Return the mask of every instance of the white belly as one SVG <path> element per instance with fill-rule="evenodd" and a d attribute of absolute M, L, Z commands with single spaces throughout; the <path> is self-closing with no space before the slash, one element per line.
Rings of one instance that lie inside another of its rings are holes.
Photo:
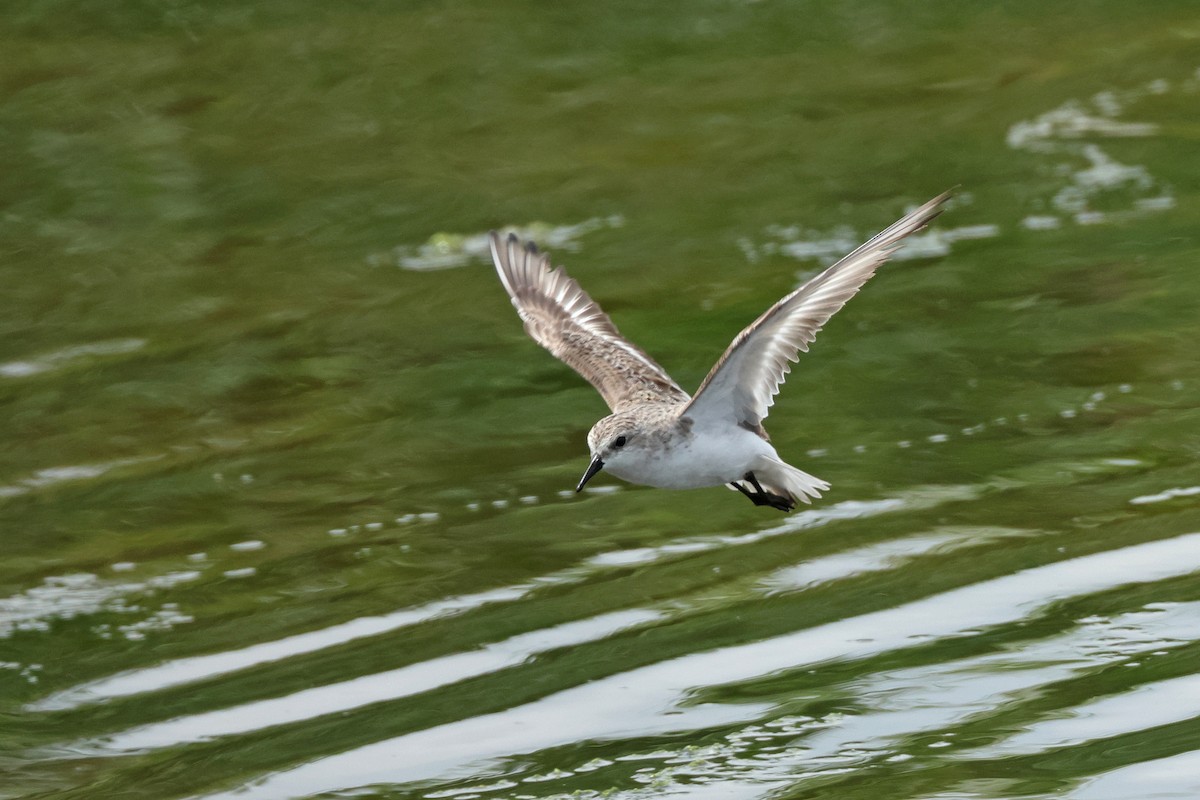
<path fill-rule="evenodd" d="M 741 479 L 762 456 L 776 456 L 774 449 L 762 438 L 741 428 L 732 427 L 718 435 L 702 434 L 679 440 L 666 447 L 640 449 L 626 453 L 605 463 L 605 471 L 630 482 L 660 488 L 683 489 L 717 486 Z"/>

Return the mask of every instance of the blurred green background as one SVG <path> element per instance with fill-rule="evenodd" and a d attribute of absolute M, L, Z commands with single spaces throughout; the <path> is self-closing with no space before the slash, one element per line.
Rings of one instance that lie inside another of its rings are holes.
<path fill-rule="evenodd" d="M 1200 795 L 1200 402 L 1200 125 L 1200 22 L 1193 3 L 699 2 L 692 4 L 32 1 L 0 9 L 0 798 L 364 797 L 387 798 L 1190 798 Z M 953 206 L 832 321 L 793 373 L 767 423 L 781 455 L 834 485 L 818 505 L 786 517 L 721 489 L 665 493 L 598 478 L 582 496 L 570 491 L 587 463 L 585 432 L 607 409 L 589 386 L 526 338 L 483 249 L 487 229 L 512 228 L 538 240 L 686 389 L 695 387 L 733 336 L 773 301 L 913 206 L 954 186 Z"/>

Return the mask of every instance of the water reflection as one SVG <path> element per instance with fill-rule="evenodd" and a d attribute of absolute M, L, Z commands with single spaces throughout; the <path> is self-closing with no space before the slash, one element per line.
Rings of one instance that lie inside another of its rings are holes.
<path fill-rule="evenodd" d="M 491 604 L 517 602 L 544 588 L 582 582 L 599 572 L 727 547 L 750 545 L 770 537 L 802 531 L 841 520 L 861 518 L 892 512 L 926 509 L 975 496 L 978 490 L 967 487 L 918 487 L 891 499 L 876 501 L 844 501 L 828 507 L 796 513 L 777 526 L 746 534 L 697 538 L 691 537 L 654 548 L 615 551 L 595 556 L 579 566 L 539 577 L 526 583 L 443 600 L 374 617 L 361 618 L 330 627 L 240 649 L 172 661 L 157 666 L 107 678 L 61 692 L 30 705 L 35 710 L 63 710 L 111 698 L 156 691 L 345 644 L 363 638 L 378 636 L 437 619 L 463 614 Z M 188 580 L 198 576 L 198 572 L 182 573 Z M 852 567 L 855 558 L 845 563 Z"/>
<path fill-rule="evenodd" d="M 1134 764 L 1106 772 L 1096 777 L 1084 781 L 1081 786 L 1063 795 L 1066 800 L 1126 800 L 1130 798 L 1143 798 L 1147 800 L 1183 800 L 1196 796 L 1200 789 L 1200 752 L 1192 751 L 1169 757 Z"/>
<path fill-rule="evenodd" d="M 339 625 L 241 649 L 173 661 L 154 667 L 108 678 L 51 696 L 30 706 L 37 710 L 62 710 L 105 699 L 159 690 L 284 659 L 392 631 L 443 616 L 462 613 L 491 603 L 512 602 L 526 595 L 533 586 L 505 587 L 473 595 L 440 600 L 419 608 L 407 609 L 383 616 L 360 618 Z"/>
<path fill-rule="evenodd" d="M 1018 754 L 1036 753 L 1079 744 L 1200 717 L 1200 676 L 1190 675 L 1147 684 L 1114 696 L 1102 698 L 1073 707 L 1057 717 L 1033 723 L 1025 730 L 973 754 L 977 757 L 988 758 Z M 1172 631 L 1170 637 L 1177 641 L 1153 642 L 1141 649 L 1143 653 L 1155 648 L 1155 655 L 1166 654 L 1160 649 L 1178 644 L 1180 639 L 1195 641 L 1200 638 L 1200 604 L 1189 604 L 1185 611 L 1191 615 L 1192 631 Z M 1128 667 L 1141 666 L 1137 661 L 1128 661 Z"/>
<path fill-rule="evenodd" d="M 1069 559 L 937 595 L 894 608 L 747 645 L 690 655 L 598 680 L 506 711 L 480 716 L 369 745 L 279 773 L 234 794 L 211 797 L 278 797 L 342 790 L 378 783 L 407 783 L 435 778 L 470 765 L 478 773 L 487 762 L 577 742 L 634 738 L 742 724 L 762 718 L 772 706 L 761 703 L 730 704 L 690 701 L 697 688 L 748 680 L 814 663 L 857 658 L 913 645 L 914 640 L 966 635 L 980 629 L 1035 617 L 1051 603 L 1136 582 L 1152 582 L 1194 573 L 1200 563 L 1200 533 Z M 942 724 L 975 709 L 961 696 L 947 702 L 920 701 L 912 714 L 889 715 L 883 734 L 889 737 Z M 1011 692 L 1030 684 L 1030 675 L 987 673 L 988 694 Z"/>
<path fill-rule="evenodd" d="M 294 722 L 415 694 L 517 665 L 545 651 L 598 640 L 627 629 L 651 623 L 661 618 L 660 614 L 651 610 L 632 609 L 522 634 L 481 648 L 475 651 L 447 656 L 385 672 L 334 683 L 284 696 L 126 731 L 106 738 L 102 745 L 105 749 L 130 750 L 169 746 Z"/>

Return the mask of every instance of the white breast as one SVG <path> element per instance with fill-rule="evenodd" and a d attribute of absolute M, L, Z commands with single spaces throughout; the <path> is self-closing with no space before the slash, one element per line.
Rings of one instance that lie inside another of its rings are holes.
<path fill-rule="evenodd" d="M 662 488 L 684 489 L 717 486 L 741 479 L 759 458 L 765 455 L 775 456 L 775 450 L 760 437 L 739 427 L 730 427 L 718 433 L 698 433 L 669 441 L 666 446 L 630 448 L 605 464 L 605 471 L 630 482 Z"/>

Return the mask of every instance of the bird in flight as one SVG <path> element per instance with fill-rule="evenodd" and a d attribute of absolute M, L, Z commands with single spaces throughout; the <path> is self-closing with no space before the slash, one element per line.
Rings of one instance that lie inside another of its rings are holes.
<path fill-rule="evenodd" d="M 791 366 L 825 324 L 865 283 L 909 235 L 923 228 L 940 213 L 948 191 L 920 206 L 787 295 L 739 333 L 691 397 L 646 352 L 622 336 L 605 312 L 561 267 L 553 268 L 547 255 L 512 234 L 503 239 L 494 231 L 489 236 L 495 268 L 530 336 L 593 385 L 613 412 L 596 423 L 586 437 L 592 459 L 576 489 L 577 493 L 602 469 L 632 483 L 662 488 L 683 489 L 725 485 L 742 493 L 756 505 L 787 511 L 821 496 L 830 484 L 782 461 L 762 425 Z"/>

